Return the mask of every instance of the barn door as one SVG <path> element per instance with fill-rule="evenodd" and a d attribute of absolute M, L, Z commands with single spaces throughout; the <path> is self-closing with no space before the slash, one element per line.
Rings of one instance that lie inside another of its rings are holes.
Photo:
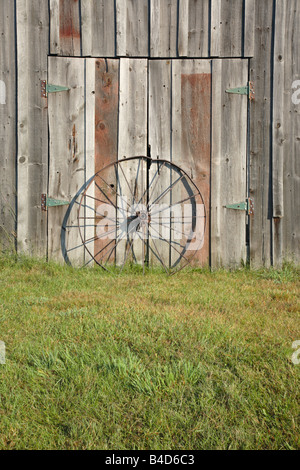
<path fill-rule="evenodd" d="M 247 84 L 248 71 L 247 60 L 203 60 L 89 59 L 49 57 L 48 84 L 64 86 L 70 90 L 48 94 L 50 138 L 49 187 L 48 195 L 54 199 L 70 201 L 89 178 L 108 164 L 131 156 L 151 154 L 152 159 L 159 158 L 169 160 L 185 170 L 199 188 L 205 204 L 207 220 L 205 237 L 202 249 L 195 256 L 194 263 L 205 266 L 210 260 L 213 266 L 234 266 L 246 259 L 246 216 L 244 212 L 226 209 L 226 205 L 244 201 L 246 196 L 247 97 L 225 93 L 226 89 Z M 61 259 L 60 229 L 67 209 L 62 205 L 48 210 L 48 248 L 49 258 Z M 72 262 L 82 264 L 89 256 L 82 247 L 71 251 L 69 257 Z M 86 208 L 91 222 L 97 209 L 96 203 L 90 200 Z M 91 242 L 90 251 L 96 253 L 101 245 L 100 240 Z M 72 243 L 73 247 L 80 246 L 80 237 L 74 232 Z M 127 177 L 135 175 L 138 170 L 133 166 Z M 93 222 L 87 229 L 93 239 Z M 163 187 L 155 187 L 155 191 L 164 191 Z M 147 184 L 146 170 L 145 177 L 141 184 Z M 75 216 L 72 225 L 79 223 Z"/>

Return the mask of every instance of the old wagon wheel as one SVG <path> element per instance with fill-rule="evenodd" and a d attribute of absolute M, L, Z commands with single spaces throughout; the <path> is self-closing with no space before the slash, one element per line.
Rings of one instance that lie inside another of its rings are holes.
<path fill-rule="evenodd" d="M 140 265 L 144 271 L 146 266 L 160 265 L 166 273 L 173 274 L 191 262 L 203 245 L 206 221 L 206 215 L 204 202 L 199 190 L 185 171 L 167 160 L 153 160 L 147 157 L 131 157 L 118 161 L 107 166 L 92 177 L 78 192 L 69 207 L 63 223 L 61 240 L 63 256 L 68 264 L 84 266 L 98 265 L 108 271 L 121 273 L 127 265 L 133 264 Z"/>

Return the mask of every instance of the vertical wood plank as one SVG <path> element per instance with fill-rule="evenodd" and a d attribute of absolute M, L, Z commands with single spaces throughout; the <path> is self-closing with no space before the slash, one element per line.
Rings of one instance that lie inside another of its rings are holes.
<path fill-rule="evenodd" d="M 210 249 L 209 236 L 210 214 L 210 199 L 211 133 L 211 64 L 209 60 L 194 60 L 173 61 L 172 86 L 172 162 L 187 172 L 200 191 L 203 198 L 206 210 L 206 231 L 203 246 L 193 259 L 193 263 L 203 266 L 209 264 L 209 253 Z M 197 199 L 197 204 L 201 203 Z"/>
<path fill-rule="evenodd" d="M 119 126 L 119 132 L 118 159 L 122 159 L 124 156 L 129 157 L 139 155 L 147 155 L 147 77 L 148 61 L 145 59 L 120 59 L 120 103 Z"/>
<path fill-rule="evenodd" d="M 292 59 L 286 53 L 286 15 L 287 13 L 285 5 L 280 1 L 276 2 L 275 42 L 274 63 L 273 120 L 273 217 L 278 218 L 284 217 L 284 199 L 283 176 L 284 156 L 287 150 L 286 148 L 288 143 L 286 137 L 285 118 L 289 118 L 285 114 L 285 101 L 288 100 L 291 107 L 293 100 L 289 99 L 290 89 L 286 94 L 285 83 L 285 69 L 289 66 L 285 64 Z"/>
<path fill-rule="evenodd" d="M 47 101 L 41 97 L 41 80 L 47 79 L 47 60 L 49 32 L 48 2 L 36 2 L 32 0 L 17 0 L 18 54 L 17 58 L 18 62 L 18 246 L 20 251 L 41 256 L 46 256 L 47 238 L 47 215 L 41 211 L 41 194 L 47 192 L 48 162 L 48 128 Z"/>
<path fill-rule="evenodd" d="M 119 106 L 119 60 L 114 59 L 110 60 L 101 59 L 97 59 L 95 63 L 95 172 L 97 173 L 104 168 L 118 160 L 118 128 Z M 117 201 L 116 194 L 117 189 L 115 167 L 109 167 L 108 169 L 101 172 L 101 177 L 97 181 L 98 186 L 102 188 L 103 192 L 108 195 L 110 199 L 115 205 Z M 110 245 L 110 249 L 105 249 L 110 240 L 107 238 L 99 239 L 95 243 L 94 251 L 96 260 L 101 264 L 105 262 L 109 256 L 110 262 L 114 262 L 115 258 L 115 254 L 110 252 L 114 245 Z M 100 206 L 103 205 L 99 201 L 104 199 L 103 195 L 96 186 L 96 206 L 98 214 L 104 214 Z"/>
<path fill-rule="evenodd" d="M 176 49 L 177 45 L 177 10 L 178 0 L 171 0 L 167 2 L 164 0 L 151 0 L 151 16 L 150 21 L 151 29 L 150 38 L 151 42 L 150 47 L 150 53 L 151 57 L 176 57 L 177 53 Z"/>
<path fill-rule="evenodd" d="M 212 110 L 212 167 L 211 190 L 211 262 L 213 269 L 223 266 L 227 268 L 238 267 L 241 263 L 246 261 L 246 217 L 245 212 L 225 208 L 226 205 L 240 202 L 246 200 L 246 164 L 247 130 L 247 96 L 225 94 L 225 89 L 238 87 L 240 83 L 246 83 L 248 74 L 248 61 L 224 59 L 213 61 Z"/>
<path fill-rule="evenodd" d="M 153 160 L 157 159 L 171 161 L 171 114 L 172 106 L 171 101 L 172 97 L 171 92 L 171 60 L 156 60 L 149 62 L 149 120 L 148 124 L 149 132 L 149 144 L 151 147 L 151 156 Z M 169 249 L 166 243 L 157 239 L 159 234 L 162 235 L 162 222 L 157 214 L 156 220 L 152 219 L 153 229 L 150 226 L 150 264 L 159 264 L 159 258 L 167 268 L 169 264 Z M 156 200 L 168 187 L 170 183 L 170 177 L 166 168 L 162 167 L 160 171 L 158 165 L 152 163 L 149 173 L 149 204 L 153 204 Z M 156 204 L 170 204 L 170 195 L 169 193 Z M 163 216 L 168 214 L 164 211 Z"/>
<path fill-rule="evenodd" d="M 287 3 L 281 0 L 276 0 L 276 9 L 274 67 L 273 110 L 273 247 L 273 264 L 279 268 L 285 260 L 299 263 L 300 255 L 300 219 L 295 215 L 299 213 L 300 189 L 299 177 L 300 171 L 298 154 L 300 149 L 299 137 L 300 127 L 300 101 L 294 93 L 298 89 L 293 88 L 293 84 L 297 83 L 300 89 L 300 63 L 299 56 L 296 46 L 300 31 L 300 5 L 295 1 Z"/>
<path fill-rule="evenodd" d="M 271 66 L 273 17 L 273 1 L 262 2 L 258 1 L 255 5 L 255 47 L 254 58 L 250 60 L 250 78 L 255 84 L 255 101 L 251 103 L 250 110 L 250 195 L 254 201 L 255 213 L 250 222 L 250 262 L 253 267 L 262 266 L 270 267 L 272 248 L 271 243 L 272 233 L 272 184 L 270 172 L 271 164 L 270 150 L 271 146 L 271 134 L 270 130 L 271 122 L 271 90 L 272 70 Z"/>
<path fill-rule="evenodd" d="M 134 156 L 143 156 L 147 155 L 147 118 L 148 112 L 147 108 L 148 94 L 148 61 L 145 59 L 120 59 L 120 66 L 119 130 L 118 149 L 118 160 Z M 140 174 L 137 182 L 136 203 L 140 199 L 146 188 L 146 165 L 143 164 L 138 171 L 138 162 L 130 162 L 125 173 L 129 186 L 134 187 L 136 175 Z M 118 182 L 120 195 L 128 199 L 129 203 L 129 208 L 132 204 L 132 196 L 128 188 L 128 184 L 120 172 Z M 142 262 L 143 250 L 143 241 L 136 243 L 135 257 L 138 261 Z M 123 262 L 125 251 L 125 244 L 120 243 L 117 253 L 117 263 Z"/>
<path fill-rule="evenodd" d="M 1 169 L 0 176 L 0 251 L 3 249 L 13 250 L 15 246 L 16 232 L 15 234 L 16 224 L 16 134 L 16 72 L 15 53 L 16 49 L 15 38 L 15 19 L 14 2 L 9 2 L 2 0 L 0 3 L 0 37 L 5 39 L 0 41 L 0 149 L 0 165 Z"/>
<path fill-rule="evenodd" d="M 211 0 L 211 28 L 210 43 L 211 41 L 210 48 L 210 57 L 219 57 L 221 54 L 221 4 L 222 0 Z"/>
<path fill-rule="evenodd" d="M 115 53 L 115 8 L 114 1 L 110 0 L 81 0 L 82 35 L 82 56 L 107 57 L 113 57 Z"/>
<path fill-rule="evenodd" d="M 95 69 L 95 97 L 96 101 L 95 108 L 95 168 L 97 172 L 109 164 L 117 161 L 118 155 L 118 116 L 119 94 L 119 60 L 115 59 L 106 60 L 102 59 L 97 59 Z"/>
<path fill-rule="evenodd" d="M 50 54 L 57 55 L 61 54 L 60 53 L 60 0 L 49 0 L 50 20 Z"/>
<path fill-rule="evenodd" d="M 245 7 L 244 30 L 244 50 L 243 55 L 246 57 L 253 57 L 254 53 L 255 35 L 255 4 L 256 0 L 245 0 Z"/>
<path fill-rule="evenodd" d="M 63 86 L 68 86 L 70 91 L 50 94 L 48 98 L 49 112 L 50 147 L 49 184 L 49 196 L 57 199 L 71 201 L 85 181 L 85 85 L 84 60 L 77 58 L 63 58 L 49 57 L 49 80 L 53 83 L 58 83 Z M 66 208 L 62 206 L 49 209 L 48 214 L 48 253 L 50 258 L 61 260 L 60 232 Z M 71 252 L 70 257 L 72 264 L 81 263 L 84 259 L 84 248 Z M 73 230 L 67 248 L 70 249 L 80 244 L 79 232 Z M 76 215 L 74 210 L 74 216 L 70 223 L 77 225 Z"/>
<path fill-rule="evenodd" d="M 188 45 L 189 39 L 188 41 L 189 18 L 189 5 L 188 0 L 180 0 L 179 4 L 178 19 L 178 55 L 181 57 L 186 57 L 188 54 Z"/>
<path fill-rule="evenodd" d="M 197 0 L 181 0 L 179 4 L 180 5 L 179 14 L 178 43 L 178 55 L 184 57 L 209 57 L 209 38 L 210 34 L 209 25 L 209 16 L 210 0 L 205 0 L 201 1 Z"/>
<path fill-rule="evenodd" d="M 155 158 L 170 160 L 171 152 L 171 95 L 171 61 L 169 60 L 150 61 L 149 64 L 149 144 L 151 147 L 151 155 L 154 160 Z"/>
<path fill-rule="evenodd" d="M 85 181 L 87 181 L 94 176 L 95 172 L 95 104 L 96 84 L 95 61 L 94 59 L 86 59 L 85 78 L 85 102 L 86 100 L 85 112 Z M 95 194 L 95 184 L 93 183 L 86 190 L 86 195 L 85 202 L 88 207 L 85 208 L 85 216 L 90 217 L 87 221 L 85 231 L 86 240 L 92 240 L 96 235 L 96 229 L 94 220 L 96 207 Z M 93 267 L 94 263 L 92 259 L 94 252 L 95 242 L 88 243 L 88 251 L 85 252 L 85 261 L 88 267 Z"/>
<path fill-rule="evenodd" d="M 244 7 L 243 0 L 212 0 L 211 7 L 211 57 L 241 57 L 243 53 L 243 25 L 244 21 L 243 17 Z"/>
<path fill-rule="evenodd" d="M 201 60 L 203 61 L 191 61 L 182 69 L 181 84 L 182 141 L 181 144 L 181 159 L 184 159 L 184 164 L 189 167 L 189 172 L 191 177 L 201 193 L 206 210 L 206 231 L 202 248 L 193 259 L 193 263 L 196 263 L 202 266 L 209 265 L 210 245 L 209 237 L 210 215 L 210 179 L 211 157 L 211 66 L 210 61 Z"/>
<path fill-rule="evenodd" d="M 149 13 L 148 8 L 148 0 L 140 0 L 137 2 L 134 0 L 116 0 L 116 21 L 117 29 L 116 33 L 117 41 L 117 56 L 126 57 L 126 56 L 141 57 L 148 57 L 149 53 L 149 36 L 148 17 Z"/>
<path fill-rule="evenodd" d="M 79 0 L 50 0 L 50 50 L 51 54 L 66 56 L 81 56 L 81 36 L 80 13 L 80 5 Z"/>
<path fill-rule="evenodd" d="M 89 180 L 95 173 L 95 144 L 96 146 L 95 129 L 96 103 L 95 101 L 96 89 L 96 82 L 95 59 L 87 59 L 86 62 L 85 93 L 86 105 L 86 173 L 86 180 Z"/>

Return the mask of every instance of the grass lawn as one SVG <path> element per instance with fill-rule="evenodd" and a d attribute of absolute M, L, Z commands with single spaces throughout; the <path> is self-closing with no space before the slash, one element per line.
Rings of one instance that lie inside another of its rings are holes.
<path fill-rule="evenodd" d="M 128 272 L 117 278 L 97 270 L 78 270 L 35 261 L 0 258 L 0 339 L 6 343 L 6 365 L 0 365 L 0 449 L 167 449 L 299 449 L 299 367 L 291 362 L 293 341 L 300 340 L 300 294 L 299 271 L 287 266 L 280 272 L 243 270 L 235 272 L 184 271 L 171 278 L 160 272 L 151 272 L 143 276 L 137 272 Z"/>

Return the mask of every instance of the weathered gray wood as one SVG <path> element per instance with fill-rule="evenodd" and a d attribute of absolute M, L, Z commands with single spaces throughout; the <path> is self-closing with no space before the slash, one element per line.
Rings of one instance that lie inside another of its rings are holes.
<path fill-rule="evenodd" d="M 255 213 L 250 222 L 250 259 L 252 267 L 263 266 L 270 267 L 272 250 L 271 241 L 272 219 L 272 184 L 270 176 L 270 161 L 271 135 L 270 131 L 271 121 L 271 82 L 272 72 L 271 67 L 273 16 L 273 2 L 269 1 L 263 2 L 257 1 L 255 7 L 255 45 L 254 58 L 250 60 L 250 79 L 254 82 L 255 90 L 255 101 L 251 103 L 250 110 L 250 195 L 253 199 Z"/>
<path fill-rule="evenodd" d="M 152 159 L 171 160 L 171 112 L 172 108 L 171 101 L 172 97 L 171 90 L 171 60 L 156 60 L 149 62 L 149 116 L 148 120 L 149 136 L 149 144 L 151 147 L 151 155 Z M 159 240 L 159 234 L 164 236 L 161 216 L 158 214 L 151 219 L 152 226 L 150 228 L 150 264 L 159 264 L 158 258 L 161 259 L 165 267 L 169 267 L 169 248 L 165 242 Z M 166 168 L 162 167 L 158 174 L 158 165 L 152 165 L 149 174 L 149 204 L 153 204 L 168 187 L 170 184 L 170 176 Z M 170 192 L 156 204 L 166 204 L 170 205 Z M 167 216 L 167 211 L 161 215 Z M 166 234 L 168 239 L 170 234 Z M 152 208 L 153 213 L 156 209 Z"/>
<path fill-rule="evenodd" d="M 293 0 L 287 4 L 281 0 L 276 0 L 276 9 L 274 68 L 273 111 L 273 249 L 273 265 L 280 267 L 285 260 L 292 261 L 299 263 L 300 253 L 300 228 L 299 211 L 300 191 L 298 158 L 300 147 L 299 141 L 300 123 L 300 101 L 294 93 L 293 83 L 299 86 L 295 89 L 300 88 L 300 66 L 299 54 L 297 48 L 297 39 L 300 33 L 300 7 L 298 2 Z"/>
<path fill-rule="evenodd" d="M 176 49 L 177 47 L 177 10 L 178 0 L 171 0 L 167 2 L 164 0 L 151 0 L 151 24 L 151 33 L 150 38 L 151 42 L 150 47 L 150 53 L 151 57 L 176 57 L 177 53 Z"/>
<path fill-rule="evenodd" d="M 47 239 L 47 215 L 41 211 L 41 194 L 47 192 L 48 161 L 48 134 L 47 103 L 45 99 L 41 97 L 41 80 L 47 79 L 47 62 L 49 31 L 48 6 L 46 1 L 41 3 L 34 0 L 17 0 L 18 56 L 18 169 L 18 246 L 20 251 L 42 256 L 46 255 Z"/>
<path fill-rule="evenodd" d="M 114 1 L 110 0 L 81 0 L 82 35 L 82 56 L 107 57 L 113 57 L 115 54 L 115 10 Z"/>
<path fill-rule="evenodd" d="M 243 6 L 244 0 L 211 0 L 211 57 L 242 57 L 243 51 L 243 21 Z"/>
<path fill-rule="evenodd" d="M 286 9 L 281 2 L 277 1 L 276 10 L 275 32 L 274 71 L 273 106 L 273 163 L 272 167 L 273 175 L 273 224 L 272 231 L 273 263 L 279 268 L 282 263 L 283 246 L 282 233 L 282 219 L 284 216 L 284 178 L 283 174 L 284 158 L 287 148 L 285 121 L 288 116 L 285 115 L 285 105 L 284 101 L 289 98 L 285 92 L 285 61 L 288 57 L 285 57 L 285 39 L 286 17 Z M 289 103 L 290 107 L 293 104 Z"/>
<path fill-rule="evenodd" d="M 179 10 L 178 35 L 178 52 L 179 56 L 188 57 L 209 57 L 209 38 L 210 34 L 209 27 L 209 10 L 210 4 L 209 0 L 205 0 L 201 1 L 197 0 L 181 0 L 179 4 L 180 8 Z"/>
<path fill-rule="evenodd" d="M 85 182 L 92 178 L 96 171 L 95 166 L 95 114 L 96 84 L 95 59 L 86 59 L 85 84 L 85 98 L 86 102 L 85 117 Z M 95 184 L 93 183 L 86 190 L 87 195 L 86 200 L 87 207 L 85 211 L 85 216 L 90 218 L 85 229 L 85 236 L 86 240 L 90 240 L 94 237 L 96 232 L 93 226 L 93 218 L 95 215 L 96 204 L 95 197 Z M 95 243 L 93 242 L 88 244 L 88 251 L 85 252 L 85 261 L 88 267 L 93 267 L 94 263 L 91 259 L 94 253 Z"/>
<path fill-rule="evenodd" d="M 221 4 L 222 0 L 211 0 L 211 22 L 210 45 L 210 57 L 216 57 L 220 56 L 221 44 Z"/>
<path fill-rule="evenodd" d="M 254 53 L 254 48 L 255 38 L 254 40 L 255 32 L 255 4 L 256 0 L 245 0 L 245 7 L 244 30 L 245 28 L 244 35 L 244 49 L 243 53 L 245 57 L 253 57 Z"/>
<path fill-rule="evenodd" d="M 241 263 L 246 261 L 246 212 L 224 208 L 228 204 L 238 203 L 246 200 L 246 164 L 247 130 L 247 96 L 228 94 L 224 90 L 240 86 L 247 81 L 248 71 L 248 62 L 244 60 L 223 59 L 213 61 L 213 80 L 212 91 L 213 95 L 212 106 L 212 166 L 211 189 L 211 263 L 213 268 L 224 267 L 238 267 Z"/>
<path fill-rule="evenodd" d="M 84 60 L 79 58 L 63 58 L 49 57 L 49 82 L 69 87 L 69 91 L 50 94 L 48 98 L 49 114 L 50 149 L 49 172 L 49 196 L 57 199 L 71 201 L 85 181 L 85 85 Z M 62 260 L 60 241 L 60 233 L 63 220 L 66 210 L 66 206 L 49 208 L 48 213 L 48 256 L 57 260 Z M 66 238 L 70 241 L 66 249 L 71 249 L 80 244 L 79 232 L 71 230 L 71 236 Z M 82 263 L 84 256 L 84 248 L 70 252 L 71 263 Z M 69 224 L 77 225 L 76 210 L 74 210 Z"/>
<path fill-rule="evenodd" d="M 117 56 L 126 57 L 126 56 L 141 57 L 147 57 L 149 54 L 149 36 L 148 17 L 149 13 L 148 8 L 148 0 L 139 0 L 138 2 L 135 0 L 116 0 L 116 13 L 117 17 L 116 20 L 117 30 L 116 34 L 117 42 Z"/>
<path fill-rule="evenodd" d="M 143 59 L 120 59 L 120 103 L 119 126 L 119 160 L 125 156 L 128 157 L 139 155 L 147 155 L 147 71 L 148 69 L 147 60 Z"/>
<path fill-rule="evenodd" d="M 134 156 L 143 156 L 147 155 L 147 103 L 148 61 L 144 59 L 120 59 L 120 91 L 119 114 L 118 160 Z M 138 174 L 138 163 L 132 162 L 127 166 L 126 175 L 127 183 L 124 176 L 119 172 L 119 192 L 122 187 L 122 195 L 128 199 L 129 207 L 132 205 L 132 195 L 127 185 L 134 187 L 136 175 Z M 134 203 L 139 201 L 146 189 L 146 166 L 142 165 L 139 173 L 139 177 L 137 183 L 137 191 Z M 136 245 L 135 254 L 138 261 L 142 262 L 144 252 L 144 243 L 137 241 Z M 125 252 L 125 244 L 120 243 L 117 252 L 117 262 L 122 263 Z M 140 204 L 145 205 L 145 197 Z M 117 203 L 121 206 L 121 200 Z"/>
<path fill-rule="evenodd" d="M 171 152 L 171 66 L 171 60 L 163 60 L 161 61 L 150 61 L 149 64 L 149 143 L 151 147 L 151 155 L 154 160 L 155 158 L 170 160 Z"/>
<path fill-rule="evenodd" d="M 15 52 L 16 48 L 15 39 L 15 19 L 14 4 L 5 0 L 0 0 L 0 37 L 5 39 L 0 41 L 0 149 L 0 166 L 1 170 L 0 175 L 0 250 L 5 249 L 11 250 L 15 248 L 16 234 L 16 134 L 16 75 Z"/>
<path fill-rule="evenodd" d="M 81 56 L 81 36 L 80 13 L 80 4 L 79 0 L 50 0 L 50 53 L 55 55 L 68 56 Z"/>

